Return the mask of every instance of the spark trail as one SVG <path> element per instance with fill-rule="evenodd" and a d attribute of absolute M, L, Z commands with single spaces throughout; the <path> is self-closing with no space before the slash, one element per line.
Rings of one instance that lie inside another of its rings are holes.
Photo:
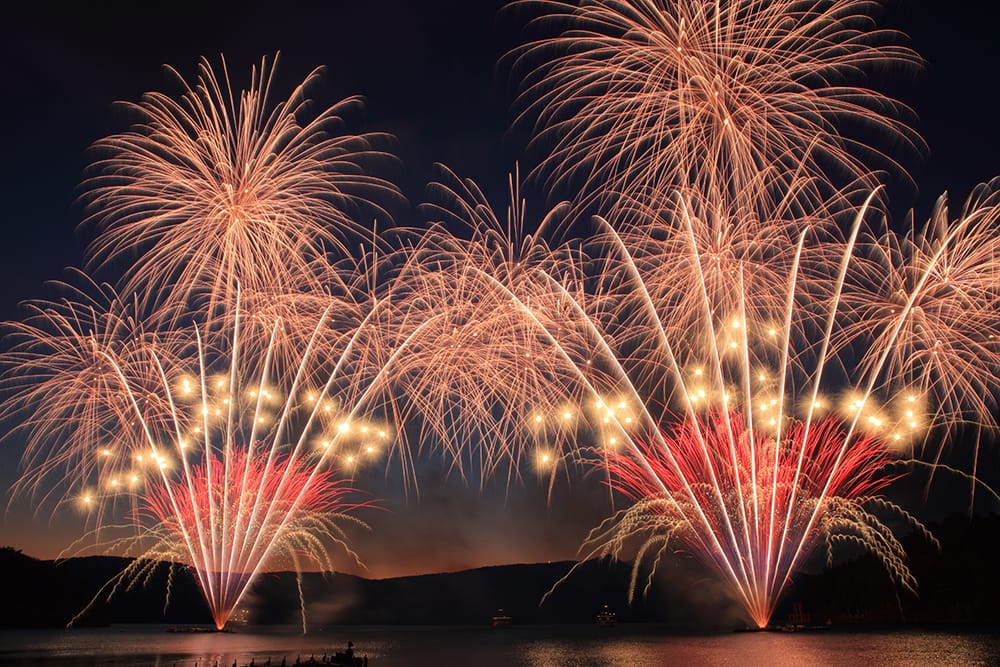
<path fill-rule="evenodd" d="M 661 249 L 598 220 L 595 241 L 543 251 L 533 234 L 505 238 L 524 229 L 524 205 L 514 195 L 506 223 L 491 213 L 475 187 L 439 188 L 455 217 L 467 216 L 470 236 L 459 241 L 444 232 L 426 239 L 427 273 L 445 272 L 457 308 L 477 311 L 456 335 L 487 359 L 495 348 L 520 363 L 490 369 L 490 386 L 464 391 L 456 410 L 494 425 L 495 455 L 513 462 L 553 449 L 549 465 L 589 456 L 603 462 L 611 484 L 636 502 L 596 532 L 596 552 L 618 553 L 642 533 L 648 538 L 639 551 L 658 562 L 663 551 L 682 543 L 728 580 L 753 622 L 765 626 L 798 566 L 820 544 L 858 543 L 879 557 L 896 583 L 913 586 L 903 550 L 879 515 L 894 513 L 922 532 L 914 518 L 879 494 L 896 475 L 886 468 L 900 453 L 932 447 L 928 429 L 949 418 L 947 404 L 889 361 L 908 340 L 913 308 L 900 308 L 880 322 L 858 320 L 858 301 L 879 304 L 884 283 L 870 280 L 872 244 L 866 222 L 874 195 L 857 208 L 848 235 L 841 237 L 837 220 L 813 217 L 795 242 L 779 238 L 747 248 L 766 248 L 766 254 L 711 254 L 710 238 L 697 230 L 713 222 L 694 215 L 681 194 L 671 214 L 649 221 L 643 240 L 655 236 L 669 240 L 671 264 Z M 992 239 L 978 222 L 997 215 L 994 199 L 978 194 L 931 257 L 913 256 L 889 282 L 911 276 L 901 302 L 917 301 L 927 284 L 911 274 L 933 275 L 962 249 Z M 978 355 L 965 368 L 967 383 L 996 386 L 997 368 L 991 355 Z M 987 252 L 970 257 L 969 276 L 988 275 L 996 269 L 996 257 Z M 481 410 L 499 382 L 510 391 L 505 414 Z M 954 294 L 947 302 L 950 309 L 968 308 L 968 301 Z M 996 304 L 981 315 L 997 326 Z M 848 335 L 852 346 L 835 344 Z M 855 366 L 854 357 L 873 361 Z"/>

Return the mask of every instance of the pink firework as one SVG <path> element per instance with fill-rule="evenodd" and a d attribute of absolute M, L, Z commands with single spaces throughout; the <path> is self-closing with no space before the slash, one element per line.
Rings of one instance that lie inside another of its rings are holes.
<path fill-rule="evenodd" d="M 619 233 L 611 223 L 598 220 L 599 236 L 583 250 L 569 246 L 537 256 L 527 253 L 512 261 L 498 261 L 497 248 L 532 247 L 531 239 L 505 238 L 477 197 L 455 201 L 449 210 L 476 230 L 467 241 L 426 237 L 425 280 L 440 271 L 441 298 L 456 312 L 476 312 L 454 331 L 468 363 L 468 389 L 455 398 L 466 421 L 495 425 L 478 440 L 493 456 L 522 462 L 530 456 L 550 475 L 567 462 L 597 451 L 613 485 L 627 493 L 636 503 L 595 532 L 596 552 L 620 554 L 640 532 L 650 538 L 639 555 L 683 541 L 731 583 L 752 621 L 766 624 L 797 569 L 820 542 L 851 541 L 877 554 L 896 583 L 914 586 L 899 541 L 877 515 L 895 513 L 923 532 L 907 513 L 878 494 L 893 477 L 880 472 L 923 437 L 936 402 L 886 363 L 900 341 L 892 321 L 874 324 L 866 354 L 876 361 L 861 368 L 851 364 L 851 351 L 834 343 L 856 324 L 850 299 L 866 298 L 861 286 L 872 265 L 860 242 L 873 197 L 857 208 L 848 234 L 841 233 L 834 219 L 817 215 L 795 237 L 782 233 L 760 235 L 737 214 L 728 226 L 680 205 L 677 221 L 646 233 Z M 494 416 L 496 402 L 482 398 L 508 392 L 501 421 Z M 877 302 L 880 283 L 868 283 L 867 299 Z M 475 360 L 496 357 L 510 362 L 479 367 Z M 975 372 L 987 380 L 995 371 L 986 363 Z M 735 243 L 712 231 L 731 230 Z"/>
<path fill-rule="evenodd" d="M 358 238 L 370 237 L 370 220 L 389 217 L 382 204 L 399 199 L 397 188 L 373 172 L 373 165 L 391 158 L 380 146 L 388 137 L 377 133 L 354 134 L 344 130 L 349 118 L 361 111 L 362 98 L 352 97 L 314 113 L 307 93 L 320 73 L 314 70 L 284 101 L 274 99 L 274 65 L 265 59 L 252 71 L 250 85 L 243 91 L 234 90 L 224 61 L 218 71 L 205 59 L 200 63 L 196 80 L 190 84 L 171 68 L 182 87 L 179 99 L 160 92 L 147 93 L 141 102 L 127 105 L 137 119 L 133 128 L 100 140 L 95 147 L 94 175 L 84 183 L 86 201 L 98 233 L 88 250 L 94 268 L 129 261 L 124 288 L 146 294 L 157 305 L 183 305 L 188 299 L 209 295 L 212 304 L 231 302 L 238 283 L 246 295 L 302 284 L 321 292 L 325 280 L 315 272 L 330 251 L 345 254 Z"/>
<path fill-rule="evenodd" d="M 252 456 L 244 449 L 233 449 L 225 460 L 218 458 L 192 466 L 183 478 L 157 480 L 141 495 L 140 513 L 148 517 L 142 523 L 152 523 L 151 533 L 166 545 L 182 546 L 189 558 L 217 626 L 223 628 L 262 564 L 263 553 L 270 552 L 270 559 L 287 558 L 299 572 L 308 563 L 322 570 L 332 569 L 326 545 L 330 541 L 343 543 L 343 535 L 335 520 L 355 506 L 346 504 L 347 484 L 332 480 L 328 474 L 316 476 L 312 462 Z"/>
<path fill-rule="evenodd" d="M 889 509 L 911 518 L 878 494 L 895 479 L 884 468 L 894 457 L 881 439 L 866 434 L 849 439 L 841 419 L 830 417 L 811 424 L 795 420 L 777 439 L 774 433 L 747 427 L 748 418 L 742 413 L 713 411 L 695 418 L 683 420 L 663 434 L 660 442 L 642 442 L 638 447 L 640 457 L 611 450 L 606 459 L 612 485 L 635 502 L 595 534 L 602 551 L 616 553 L 633 537 L 645 539 L 635 566 L 637 572 L 645 555 L 658 561 L 664 552 L 683 545 L 728 578 L 756 625 L 765 627 L 791 574 L 791 565 L 823 540 L 830 551 L 837 542 L 861 543 L 877 556 L 897 582 L 911 589 L 916 583 L 906 568 L 904 550 L 890 528 L 872 511 Z"/>

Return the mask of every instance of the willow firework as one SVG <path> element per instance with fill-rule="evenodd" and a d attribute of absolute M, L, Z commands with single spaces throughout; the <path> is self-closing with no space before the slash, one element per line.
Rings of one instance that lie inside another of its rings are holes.
<path fill-rule="evenodd" d="M 87 515 L 96 541 L 137 556 L 135 564 L 109 584 L 110 589 L 165 559 L 192 567 L 217 625 L 222 627 L 262 568 L 278 559 L 298 570 L 304 557 L 320 567 L 329 567 L 328 547 L 347 543 L 337 524 L 349 508 L 341 480 L 403 442 L 384 418 L 396 415 L 390 370 L 419 326 L 417 315 L 390 323 L 393 280 L 383 275 L 379 251 L 355 253 L 359 234 L 379 245 L 351 215 L 365 211 L 385 215 L 377 200 L 398 194 L 394 186 L 367 171 L 373 162 L 388 157 L 376 148 L 385 136 L 343 134 L 344 115 L 361 105 L 355 97 L 320 112 L 305 123 L 312 73 L 285 102 L 272 103 L 273 68 L 264 60 L 240 95 L 203 60 L 197 80 L 178 100 L 154 92 L 130 108 L 141 120 L 133 129 L 98 142 L 94 176 L 84 184 L 98 234 L 89 251 L 96 268 L 106 268 L 139 257 L 127 268 L 120 299 L 113 287 L 88 283 L 59 301 L 30 303 L 27 319 L 10 324 L 10 348 L 4 355 L 5 415 L 27 443 L 17 491 L 79 506 Z M 113 527 L 129 527 L 131 537 L 115 537 Z"/>
<path fill-rule="evenodd" d="M 216 623 L 221 629 L 264 564 L 277 555 L 287 557 L 298 570 L 303 555 L 322 567 L 330 562 L 326 551 L 332 539 L 347 546 L 335 520 L 349 508 L 338 475 L 350 476 L 358 465 L 381 456 L 394 443 L 393 429 L 383 421 L 366 419 L 367 410 L 378 407 L 378 381 L 356 386 L 350 373 L 372 377 L 356 367 L 357 347 L 342 342 L 340 358 L 329 359 L 334 350 L 316 346 L 323 332 L 331 325 L 329 313 L 323 314 L 293 366 L 275 355 L 276 340 L 285 334 L 279 323 L 269 333 L 272 344 L 259 355 L 242 349 L 243 336 L 258 323 L 242 321 L 237 301 L 232 330 L 204 340 L 199 326 L 186 338 L 180 335 L 142 337 L 121 329 L 120 303 L 99 314 L 72 302 L 36 306 L 37 315 L 16 330 L 17 342 L 6 360 L 16 369 L 6 378 L 14 392 L 6 408 L 31 414 L 22 427 L 28 438 L 26 487 L 43 488 L 47 477 L 58 475 L 68 484 L 61 489 L 64 499 L 77 503 L 94 521 L 96 534 L 108 529 L 124 505 L 131 508 L 135 536 L 124 540 L 109 538 L 113 548 L 127 543 L 139 558 L 132 570 L 168 555 L 192 566 Z M 348 336 L 355 342 L 367 332 L 356 329 Z M 93 319 L 74 318 L 73 312 L 83 310 Z"/>
<path fill-rule="evenodd" d="M 597 463 L 630 505 L 594 530 L 587 554 L 621 554 L 638 543 L 634 590 L 642 564 L 681 544 L 721 574 L 756 625 L 766 626 L 799 566 L 817 549 L 847 542 L 869 549 L 902 587 L 915 586 L 900 541 L 883 517 L 890 513 L 933 540 L 913 517 L 883 494 L 910 455 L 931 453 L 962 423 L 993 429 L 1000 362 L 1000 202 L 996 182 L 981 187 L 954 221 L 942 200 L 929 224 L 904 235 L 874 227 L 880 205 L 877 166 L 898 167 L 878 150 L 879 137 L 920 147 L 896 101 L 852 82 L 873 67 L 911 65 L 918 61 L 893 32 L 873 29 L 869 0 L 580 0 L 515 0 L 542 13 L 536 25 L 557 30 L 513 51 L 513 69 L 524 76 L 520 109 L 551 153 L 540 166 L 550 190 L 580 189 L 579 199 L 556 206 L 533 228 L 515 174 L 506 216 L 496 213 L 476 184 L 448 173 L 430 188 L 433 225 L 421 235 L 376 230 L 399 190 L 369 168 L 386 158 L 383 134 L 347 134 L 344 121 L 361 103 L 354 97 L 310 116 L 307 94 L 314 72 L 284 102 L 272 103 L 273 68 L 264 60 L 240 94 L 205 61 L 178 99 L 154 92 L 130 106 L 139 123 L 100 142 L 85 196 L 97 235 L 87 254 L 97 272 L 128 265 L 118 289 L 90 284 L 60 301 L 31 302 L 3 357 L 4 416 L 27 441 L 19 491 L 81 506 L 98 534 L 126 515 L 130 534 L 111 543 L 140 557 L 109 589 L 167 559 L 192 567 L 217 625 L 222 628 L 263 569 L 276 562 L 329 566 L 331 544 L 348 545 L 341 526 L 352 510 L 347 482 L 356 466 L 389 455 L 400 462 L 408 489 L 422 444 L 440 446 L 454 470 L 518 476 L 527 461 L 552 481 L 573 462 Z M 844 136 L 845 126 L 864 126 L 872 146 Z M 587 228 L 580 211 L 603 211 Z"/>

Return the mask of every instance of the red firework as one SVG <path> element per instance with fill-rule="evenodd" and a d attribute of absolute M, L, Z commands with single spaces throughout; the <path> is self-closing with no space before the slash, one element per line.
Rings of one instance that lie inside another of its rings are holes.
<path fill-rule="evenodd" d="M 151 484 L 141 498 L 141 512 L 157 526 L 155 532 L 160 539 L 188 556 L 218 628 L 222 628 L 265 560 L 284 556 L 293 559 L 299 570 L 301 561 L 311 562 L 319 568 L 327 568 L 328 557 L 323 542 L 324 537 L 338 538 L 339 532 L 331 520 L 358 506 L 348 504 L 345 499 L 350 487 L 325 475 L 315 475 L 315 464 L 307 461 L 264 457 L 238 449 L 222 459 L 215 456 L 191 467 L 188 474 L 181 478 L 162 478 Z"/>
<path fill-rule="evenodd" d="M 824 536 L 829 548 L 839 541 L 861 542 L 885 563 L 887 570 L 907 588 L 915 582 L 906 570 L 901 546 L 886 526 L 868 510 L 873 506 L 898 510 L 879 495 L 896 477 L 884 469 L 894 459 L 879 438 L 863 433 L 850 434 L 839 418 L 831 417 L 815 422 L 792 421 L 780 436 L 748 426 L 747 416 L 739 411 L 713 411 L 703 416 L 686 420 L 661 433 L 662 439 L 637 444 L 642 456 L 609 450 L 606 459 L 612 485 L 635 501 L 601 537 L 616 550 L 632 537 L 645 536 L 647 541 L 639 556 L 683 545 L 733 581 L 747 610 L 759 626 L 765 627 L 796 562 Z"/>

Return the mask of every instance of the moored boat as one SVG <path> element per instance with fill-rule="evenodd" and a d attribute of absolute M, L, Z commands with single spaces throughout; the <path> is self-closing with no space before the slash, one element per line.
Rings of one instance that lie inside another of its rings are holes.
<path fill-rule="evenodd" d="M 512 618 L 504 613 L 503 609 L 498 609 L 491 619 L 491 626 L 495 628 L 502 627 L 509 627 L 512 623 Z"/>
<path fill-rule="evenodd" d="M 614 627 L 617 623 L 617 619 L 616 614 L 606 603 L 597 615 L 596 620 L 597 624 L 604 627 Z"/>

